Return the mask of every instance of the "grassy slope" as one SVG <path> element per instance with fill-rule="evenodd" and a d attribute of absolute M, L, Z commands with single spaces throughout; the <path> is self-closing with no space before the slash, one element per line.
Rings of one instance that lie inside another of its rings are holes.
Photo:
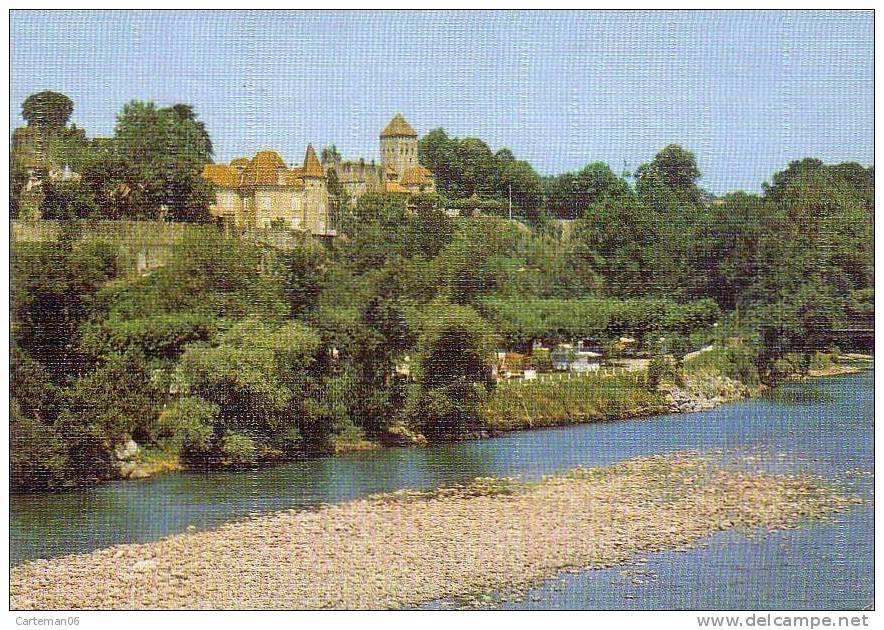
<path fill-rule="evenodd" d="M 501 383 L 484 403 L 481 409 L 481 417 L 488 429 L 502 431 L 542 427 L 645 416 L 665 412 L 667 405 L 662 395 L 648 391 L 644 386 L 644 373 L 625 373 L 614 376 L 596 375 L 577 377 L 570 379 Z"/>

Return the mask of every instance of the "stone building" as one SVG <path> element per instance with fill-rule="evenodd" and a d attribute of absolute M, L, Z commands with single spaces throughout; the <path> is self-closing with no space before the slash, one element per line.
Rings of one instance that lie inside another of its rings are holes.
<path fill-rule="evenodd" d="M 328 175 L 332 168 L 352 202 L 367 193 L 383 192 L 407 195 L 423 192 L 435 192 L 434 174 L 418 163 L 418 134 L 398 112 L 380 134 L 381 163 L 366 160 L 344 161 L 334 152 L 323 152 L 324 162 L 320 162 L 312 146 L 308 146 L 303 165 L 299 167 L 288 167 L 276 151 L 261 151 L 252 158 L 237 158 L 226 164 L 207 164 L 202 175 L 215 185 L 216 200 L 209 212 L 223 223 L 245 229 L 276 226 L 307 231 L 316 235 L 335 235 L 335 226 L 331 220 L 328 190 Z"/>
<path fill-rule="evenodd" d="M 371 192 L 388 192 L 408 195 L 423 192 L 436 192 L 434 174 L 418 163 L 418 135 L 401 114 L 397 112 L 380 134 L 380 150 L 381 160 L 379 164 L 374 161 L 367 162 L 363 159 L 352 161 L 343 161 L 331 155 L 323 164 L 326 172 L 333 168 L 339 180 L 353 201 L 362 195 Z"/>
<path fill-rule="evenodd" d="M 326 175 L 313 148 L 308 145 L 302 167 L 288 167 L 276 151 L 260 151 L 252 158 L 237 158 L 226 164 L 207 164 L 201 174 L 215 185 L 216 201 L 210 207 L 210 213 L 224 224 L 244 229 L 278 227 L 302 230 L 317 235 L 334 235 L 329 219 L 329 205 Z"/>

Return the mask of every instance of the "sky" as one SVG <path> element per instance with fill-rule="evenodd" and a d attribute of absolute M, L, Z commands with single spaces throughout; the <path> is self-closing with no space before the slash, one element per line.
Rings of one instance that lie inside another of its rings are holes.
<path fill-rule="evenodd" d="M 592 161 L 605 161 L 617 172 L 638 167 L 670 142 L 693 150 L 703 174 L 699 185 L 717 194 L 735 190 L 759 191 L 762 183 L 793 160 L 811 156 L 827 162 L 855 161 L 867 166 L 873 162 L 873 14 L 869 12 L 236 12 L 232 11 L 124 12 L 12 11 L 10 129 L 23 124 L 19 106 L 29 94 L 46 89 L 63 92 L 76 103 L 71 120 L 92 136 L 112 136 L 116 115 L 127 100 L 151 100 L 162 106 L 183 102 L 192 104 L 212 137 L 218 162 L 272 148 L 288 163 L 301 163 L 307 142 L 319 148 L 334 143 L 346 158 L 379 159 L 378 134 L 395 112 L 401 111 L 420 135 L 440 126 L 453 136 L 483 138 L 494 150 L 506 146 L 544 175 L 576 170 Z"/>

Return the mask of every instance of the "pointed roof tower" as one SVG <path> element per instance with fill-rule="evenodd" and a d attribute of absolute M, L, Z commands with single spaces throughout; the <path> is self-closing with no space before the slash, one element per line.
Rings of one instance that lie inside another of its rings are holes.
<path fill-rule="evenodd" d="M 304 161 L 304 165 L 300 175 L 303 177 L 310 177 L 321 178 L 325 177 L 325 173 L 317 156 L 312 144 L 308 144 Z"/>
<path fill-rule="evenodd" d="M 416 132 L 405 119 L 401 113 L 396 113 L 395 115 L 381 133 L 380 138 L 389 137 L 418 137 Z"/>

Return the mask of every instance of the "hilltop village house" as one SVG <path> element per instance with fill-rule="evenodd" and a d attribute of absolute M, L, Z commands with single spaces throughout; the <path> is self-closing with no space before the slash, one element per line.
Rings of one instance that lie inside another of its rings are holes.
<path fill-rule="evenodd" d="M 238 158 L 227 164 L 207 164 L 202 175 L 215 185 L 216 201 L 210 208 L 210 213 L 223 223 L 242 228 L 264 228 L 276 225 L 310 232 L 315 235 L 334 236 L 336 227 L 330 214 L 328 175 L 332 168 L 352 201 L 369 192 L 387 192 L 405 195 L 435 191 L 435 181 L 432 173 L 418 163 L 418 135 L 398 112 L 380 134 L 381 162 L 343 161 L 331 154 L 321 164 L 312 145 L 308 145 L 302 167 L 289 167 L 276 151 L 260 151 L 252 159 Z"/>

